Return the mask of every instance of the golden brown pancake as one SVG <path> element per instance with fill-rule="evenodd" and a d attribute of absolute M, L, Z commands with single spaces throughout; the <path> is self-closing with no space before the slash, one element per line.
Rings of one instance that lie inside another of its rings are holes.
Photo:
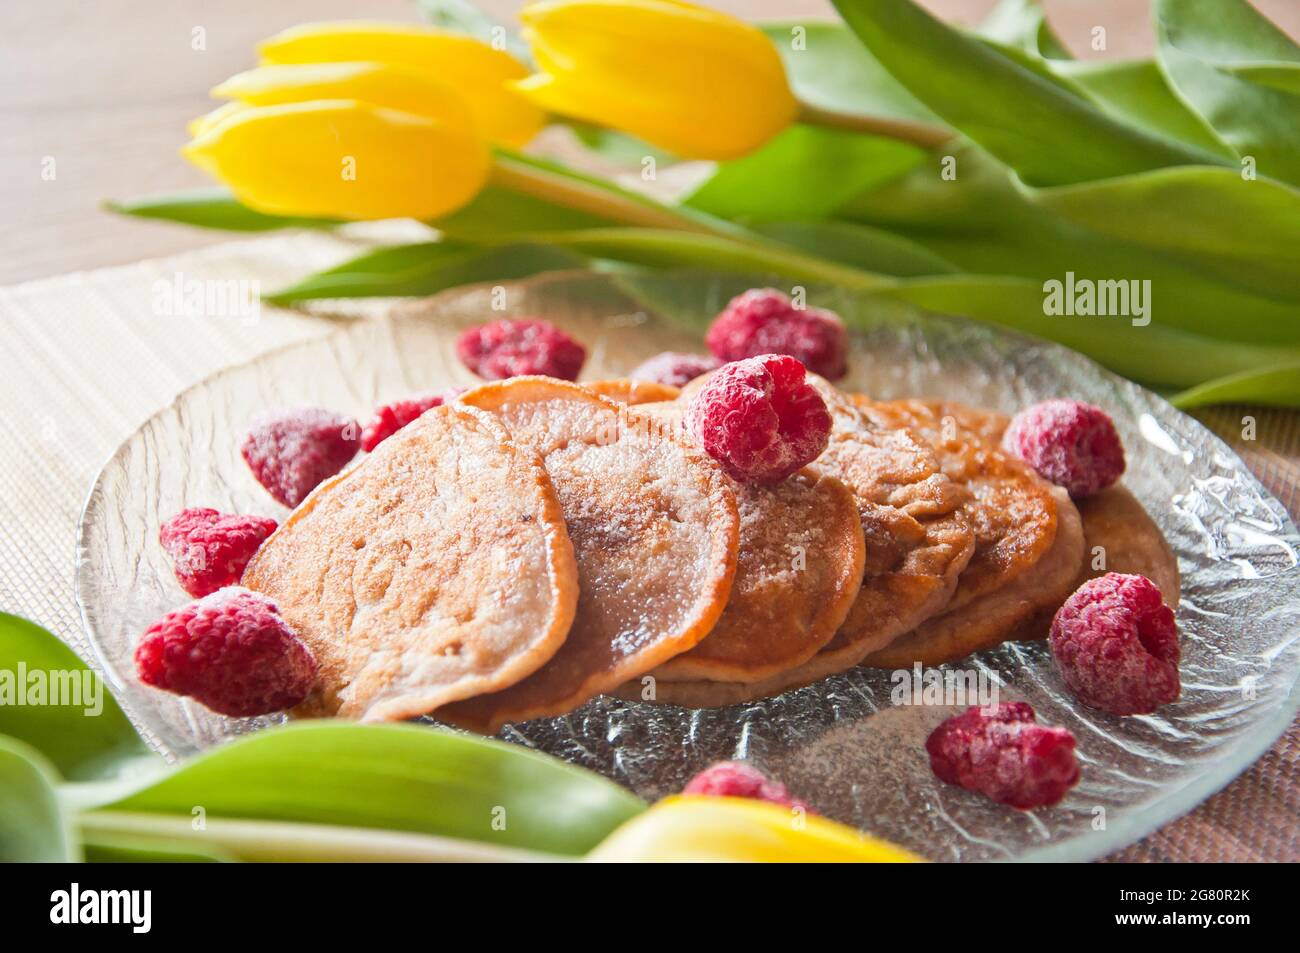
<path fill-rule="evenodd" d="M 766 678 L 805 662 L 833 636 L 848 612 L 861 585 L 864 562 L 864 539 L 854 497 L 839 479 L 802 472 L 775 486 L 734 485 L 740 512 L 740 537 L 737 570 L 729 601 L 714 630 L 694 648 L 669 660 L 650 673 L 663 682 L 702 679 L 750 681 Z"/>
<path fill-rule="evenodd" d="M 1057 512 L 1051 485 L 1022 462 L 1005 456 L 997 445 L 1008 421 L 1004 415 L 943 401 L 915 400 L 875 402 L 862 395 L 853 395 L 854 404 L 871 418 L 886 426 L 907 427 L 928 441 L 946 475 L 971 491 L 964 508 L 975 534 L 975 552 L 959 579 L 957 589 L 944 612 L 949 612 L 970 601 L 1006 585 L 1037 562 L 1051 548 L 1057 529 Z"/>
<path fill-rule="evenodd" d="M 1054 612 L 1071 593 L 1084 556 L 1084 535 L 1080 516 L 1063 489 L 1054 488 L 1057 506 L 1057 528 L 1052 546 L 1044 556 L 1006 585 L 969 601 L 959 607 L 930 619 L 885 647 L 867 655 L 861 663 L 873 667 L 893 669 L 911 667 L 916 661 L 926 665 L 936 665 L 957 660 L 977 651 L 993 647 L 1015 636 L 1021 626 L 1040 612 Z"/>
<path fill-rule="evenodd" d="M 574 622 L 564 645 L 544 667 L 506 690 L 461 701 L 438 710 L 436 718 L 481 731 L 496 731 L 503 723 L 565 713 L 598 694 L 638 676 L 697 644 L 713 627 L 727 602 L 736 566 L 738 518 L 735 496 L 718 466 L 683 440 L 676 430 L 575 385 L 546 378 L 524 377 L 485 385 L 460 396 L 459 401 L 494 414 L 516 441 L 540 455 L 558 495 L 578 566 L 580 593 Z"/>
<path fill-rule="evenodd" d="M 629 406 L 670 401 L 675 400 L 680 394 L 680 390 L 674 386 L 657 382 L 623 378 L 585 382 L 582 386 L 596 394 Z"/>
<path fill-rule="evenodd" d="M 956 589 L 960 573 L 970 561 L 976 543 L 962 508 L 968 498 L 965 490 L 946 476 L 924 441 L 906 428 L 888 428 L 871 421 L 830 384 L 810 374 L 809 379 L 822 392 L 834 423 L 828 448 L 807 470 L 840 478 L 854 495 L 865 535 L 866 553 L 863 583 L 844 623 L 827 644 L 805 662 L 766 678 L 748 682 L 701 680 L 628 684 L 615 693 L 621 697 L 698 707 L 717 707 L 771 696 L 853 667 L 869 652 L 888 643 L 943 609 Z M 685 388 L 678 404 L 688 400 L 699 387 L 698 378 Z"/>
<path fill-rule="evenodd" d="M 513 446 L 504 430 L 488 413 L 449 405 L 428 412 L 384 442 L 357 465 L 317 487 L 262 546 L 244 573 L 242 584 L 274 599 L 287 622 L 312 649 L 320 669 L 319 687 L 298 714 L 337 715 L 369 721 L 398 720 L 425 714 L 448 702 L 507 687 L 540 668 L 561 646 L 573 618 L 578 597 L 577 568 L 555 491 L 537 454 Z"/>

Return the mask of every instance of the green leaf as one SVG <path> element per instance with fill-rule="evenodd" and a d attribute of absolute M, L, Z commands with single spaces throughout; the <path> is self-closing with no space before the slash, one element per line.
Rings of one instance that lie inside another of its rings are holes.
<path fill-rule="evenodd" d="M 651 158 L 658 164 L 668 164 L 677 160 L 670 153 L 625 133 L 600 126 L 570 119 L 566 124 L 574 135 L 585 148 L 609 161 L 622 165 L 638 166 L 647 158 Z"/>
<path fill-rule="evenodd" d="M 87 863 L 216 863 L 231 862 L 238 859 L 215 845 L 196 843 L 197 838 L 183 838 L 142 834 L 100 833 L 92 830 L 84 833 L 82 844 L 84 859 Z"/>
<path fill-rule="evenodd" d="M 1300 96 L 1270 83 L 1255 82 L 1245 66 L 1300 62 L 1300 48 L 1244 0 L 1218 0 L 1214 4 L 1198 0 L 1157 0 L 1156 25 L 1158 60 L 1169 80 L 1179 93 L 1240 156 L 1253 158 L 1260 174 L 1300 184 Z M 1270 69 L 1267 75 L 1276 76 L 1278 71 Z"/>
<path fill-rule="evenodd" d="M 761 240 L 756 236 L 746 239 L 658 229 L 610 228 L 534 235 L 532 240 L 553 243 L 591 257 L 654 267 L 702 267 L 737 273 L 770 274 L 796 281 L 836 283 L 855 288 L 873 288 L 893 284 L 891 278 L 805 254 L 791 247 Z"/>
<path fill-rule="evenodd" d="M 278 216 L 255 211 L 236 200 L 228 190 L 218 187 L 154 196 L 141 199 L 106 203 L 110 210 L 130 216 L 163 220 L 200 227 L 237 231 L 258 232 L 289 228 L 331 228 L 343 223 L 339 220 L 321 218 Z"/>
<path fill-rule="evenodd" d="M 1039 56 L 1069 61 L 1071 56 L 1047 22 L 1044 11 L 1036 0 L 1002 0 L 976 28 L 979 34 L 1009 45 L 1015 46 Z"/>
<path fill-rule="evenodd" d="M 1243 285 L 1300 302 L 1300 273 L 1296 259 L 1300 244 L 1300 191 L 1270 179 L 1248 180 L 1229 168 L 1185 167 L 1090 183 L 1028 192 L 1033 201 L 1100 234 L 1144 246 L 1179 259 L 1201 273 L 1211 274 L 1226 282 Z M 1300 325 L 1300 312 L 1290 323 Z"/>
<path fill-rule="evenodd" d="M 827 217 L 850 198 L 884 184 L 918 165 L 927 155 L 922 149 L 897 140 L 799 124 L 794 124 L 750 155 L 718 165 L 717 170 L 684 201 L 687 206 L 721 217 L 748 222 L 787 219 L 809 220 Z"/>
<path fill-rule="evenodd" d="M 0 863 L 74 861 L 79 859 L 75 838 L 68 825 L 55 791 L 57 776 L 53 767 L 37 750 L 15 739 L 0 736 Z"/>
<path fill-rule="evenodd" d="M 1066 184 L 1205 160 L 1201 153 L 1117 122 L 1084 100 L 976 38 L 944 24 L 908 0 L 835 0 L 836 8 L 878 60 L 917 97 L 949 123 L 1016 170 L 1025 181 L 1038 185 Z"/>
<path fill-rule="evenodd" d="M 531 54 L 526 44 L 521 41 L 516 34 L 479 8 L 472 0 L 417 0 L 417 5 L 423 17 L 433 25 L 449 31 L 465 34 L 489 44 L 504 43 L 507 50 L 522 62 L 531 63 Z"/>
<path fill-rule="evenodd" d="M 451 241 L 441 241 L 389 247 L 367 253 L 333 268 L 312 275 L 298 283 L 266 297 L 268 301 L 278 304 L 325 298 L 425 296 L 453 287 L 483 282 L 521 279 L 543 272 L 585 266 L 585 258 L 560 249 L 528 244 L 516 244 L 484 248 Z"/>
<path fill-rule="evenodd" d="M 825 222 L 774 222 L 757 226 L 755 231 L 806 253 L 867 271 L 896 276 L 910 276 L 933 275 L 961 271 L 955 265 L 918 244 L 884 230 L 848 222 L 829 221 Z"/>
<path fill-rule="evenodd" d="M 790 83 L 798 98 L 809 105 L 830 111 L 939 124 L 939 118 L 915 97 L 879 63 L 844 24 L 829 22 L 783 21 L 759 25 L 761 30 L 772 40 L 782 58 Z"/>
<path fill-rule="evenodd" d="M 975 275 L 962 275 L 906 280 L 897 287 L 874 292 L 874 297 L 903 301 L 940 314 L 963 316 L 999 325 L 1060 343 L 1088 356 L 1125 377 L 1162 387 L 1187 387 L 1210 379 L 1286 360 L 1300 360 L 1300 349 L 1253 345 L 1195 335 L 1153 321 L 1147 326 L 1135 326 L 1125 317 L 1070 317 L 1045 314 L 1043 285 L 1021 279 Z"/>
<path fill-rule="evenodd" d="M 88 668 L 74 652 L 48 630 L 17 616 L 0 612 L 0 735 L 12 736 L 39 750 L 67 779 L 80 780 L 108 777 L 134 759 L 156 760 L 106 688 L 99 675 Z"/>
<path fill-rule="evenodd" d="M 559 854 L 581 855 L 601 841 L 609 832 L 644 808 L 643 803 L 624 789 L 590 772 L 518 746 L 420 725 L 366 725 L 335 721 L 296 722 L 246 736 L 185 762 L 170 775 L 124 793 L 83 792 L 77 803 L 103 812 L 182 816 L 187 821 L 199 807 L 210 825 L 214 819 L 252 819 L 410 832 Z"/>
<path fill-rule="evenodd" d="M 548 230 L 600 227 L 611 223 L 604 218 L 498 186 L 488 185 L 471 203 L 454 213 L 433 223 L 442 233 L 473 242 L 499 241 L 509 235 Z"/>
<path fill-rule="evenodd" d="M 1205 382 L 1171 397 L 1170 402 L 1183 409 L 1222 403 L 1247 403 L 1283 407 L 1300 408 L 1300 360 L 1256 370 L 1250 370 Z"/>
<path fill-rule="evenodd" d="M 1106 112 L 1117 119 L 1207 152 L 1222 159 L 1236 161 L 1236 153 L 1220 139 L 1200 115 L 1186 105 L 1171 88 L 1158 64 L 1152 60 L 1116 61 L 1094 60 L 1090 61 L 1051 61 L 1048 66 L 1054 73 L 1072 81 Z"/>

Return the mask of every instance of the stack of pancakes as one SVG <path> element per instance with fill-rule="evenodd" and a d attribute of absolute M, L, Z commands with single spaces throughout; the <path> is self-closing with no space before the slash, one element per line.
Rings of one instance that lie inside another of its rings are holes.
<path fill-rule="evenodd" d="M 505 723 L 567 713 L 599 694 L 700 708 L 764 698 L 861 664 L 889 668 L 950 662 L 1007 639 L 1042 638 L 1053 613 L 1081 581 L 1107 571 L 1143 573 L 1157 583 L 1172 606 L 1179 596 L 1176 564 L 1161 534 L 1134 498 L 1119 486 L 1077 504 L 999 448 L 1007 420 L 998 414 L 939 401 L 875 401 L 816 380 L 834 420 L 828 449 L 811 465 L 777 486 L 741 485 L 727 478 L 678 425 L 692 391 L 625 380 L 580 385 L 535 376 L 487 384 L 421 416 L 351 468 L 316 489 L 259 550 L 242 583 L 269 596 L 317 656 L 322 681 L 298 713 L 389 720 L 425 715 L 486 732 Z"/>

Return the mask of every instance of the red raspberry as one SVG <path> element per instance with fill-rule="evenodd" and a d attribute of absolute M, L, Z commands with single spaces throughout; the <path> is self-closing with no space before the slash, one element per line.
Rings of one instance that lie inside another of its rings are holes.
<path fill-rule="evenodd" d="M 705 338 L 708 348 L 722 361 L 734 361 L 763 354 L 782 354 L 796 357 L 809 370 L 831 380 L 842 378 L 847 370 L 848 336 L 840 318 L 829 311 L 813 308 L 796 308 L 788 296 L 775 289 L 750 289 L 732 299 L 710 326 Z"/>
<path fill-rule="evenodd" d="M 1084 583 L 1061 607 L 1050 626 L 1049 644 L 1064 682 L 1082 703 L 1118 715 L 1149 714 L 1161 705 L 1176 700 L 1180 694 L 1180 648 L 1174 613 L 1155 584 L 1142 575 L 1110 573 Z"/>
<path fill-rule="evenodd" d="M 440 406 L 464 392 L 464 388 L 453 388 L 438 394 L 420 394 L 388 403 L 377 408 L 371 419 L 361 431 L 360 442 L 362 451 L 371 452 L 382 442 L 430 409 Z"/>
<path fill-rule="evenodd" d="M 1125 471 L 1125 456 L 1121 440 L 1109 415 L 1098 407 L 1077 400 L 1056 399 L 1046 401 L 1022 411 L 1013 418 L 1003 438 L 1004 449 L 1024 460 L 1047 480 L 1065 488 L 1075 500 L 1096 493 L 1115 482 Z"/>
<path fill-rule="evenodd" d="M 238 582 L 245 567 L 263 541 L 278 527 L 274 519 L 250 515 L 224 514 L 210 508 L 191 508 L 182 511 L 163 523 L 159 535 L 161 544 L 172 558 L 176 577 L 184 589 L 192 596 L 201 597 Z"/>
<path fill-rule="evenodd" d="M 489 381 L 525 375 L 543 375 L 571 381 L 576 379 L 585 361 L 586 353 L 584 347 L 567 334 L 546 321 L 538 319 L 504 319 L 465 330 L 456 342 L 457 354 L 468 369 Z"/>
<path fill-rule="evenodd" d="M 933 772 L 944 782 L 982 793 L 996 801 L 1021 809 L 1055 805 L 1077 782 L 1081 773 L 1074 754 L 1076 742 L 1069 730 L 1036 724 L 1034 709 L 1025 702 L 1001 702 L 991 713 L 977 706 L 942 722 L 925 741 Z"/>
<path fill-rule="evenodd" d="M 635 380 L 651 381 L 680 388 L 696 378 L 717 368 L 720 363 L 715 357 L 677 352 L 663 352 L 647 360 L 630 372 L 628 376 Z"/>
<path fill-rule="evenodd" d="M 229 587 L 167 614 L 147 629 L 135 651 L 136 670 L 142 683 L 180 695 L 192 697 L 219 714 L 245 718 L 283 710 L 301 703 L 312 689 L 316 674 L 316 663 L 308 647 L 284 624 L 273 601 L 241 587 Z"/>
<path fill-rule="evenodd" d="M 801 800 L 793 797 L 783 783 L 770 779 L 754 767 L 744 762 L 717 762 L 694 776 L 681 793 L 688 795 L 748 798 L 799 809 L 807 813 L 815 813 Z"/>
<path fill-rule="evenodd" d="M 781 355 L 765 355 L 727 364 L 717 371 L 689 402 L 684 423 L 698 442 L 737 482 L 770 483 L 781 481 L 818 457 L 828 444 L 832 419 L 821 395 L 805 380 L 805 368 L 794 358 Z"/>
<path fill-rule="evenodd" d="M 326 410 L 314 408 L 297 408 L 265 415 L 254 422 L 241 447 L 241 452 L 256 479 L 279 503 L 294 508 L 321 482 L 339 472 L 357 453 L 359 428 L 354 419 Z"/>

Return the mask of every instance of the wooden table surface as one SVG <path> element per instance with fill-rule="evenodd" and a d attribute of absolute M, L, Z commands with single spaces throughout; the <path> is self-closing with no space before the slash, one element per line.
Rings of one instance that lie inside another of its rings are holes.
<path fill-rule="evenodd" d="M 303 21 L 342 18 L 419 20 L 414 4 L 405 0 L 172 0 L 42 0 L 38 3 L 5 3 L 0 11 L 0 201 L 6 227 L 0 231 L 0 286 L 60 273 L 126 263 L 228 240 L 228 235 L 121 218 L 99 210 L 100 202 L 202 185 L 206 180 L 178 156 L 186 120 L 212 108 L 206 91 L 226 76 L 253 65 L 256 40 Z M 1116 859 L 1300 859 L 1296 832 L 1300 815 L 1300 729 L 1294 728 L 1246 774 L 1194 812 L 1118 855 Z M 1149 0 L 1044 0 L 1050 19 L 1068 47 L 1081 56 L 1133 57 L 1150 53 Z M 1300 415 L 1259 411 L 1259 441 L 1248 445 L 1233 437 L 1241 418 L 1241 409 L 1224 408 L 1199 415 L 1231 443 L 1295 516 L 1300 506 Z M 753 18 L 834 16 L 826 0 L 726 0 L 713 5 Z M 996 0 L 921 0 L 938 13 L 969 26 L 983 16 Z M 1293 35 L 1300 35 L 1300 0 L 1251 0 Z M 479 5 L 505 21 L 523 4 L 512 0 L 486 0 Z M 1088 48 L 1093 27 L 1105 26 L 1109 48 L 1100 54 Z"/>

